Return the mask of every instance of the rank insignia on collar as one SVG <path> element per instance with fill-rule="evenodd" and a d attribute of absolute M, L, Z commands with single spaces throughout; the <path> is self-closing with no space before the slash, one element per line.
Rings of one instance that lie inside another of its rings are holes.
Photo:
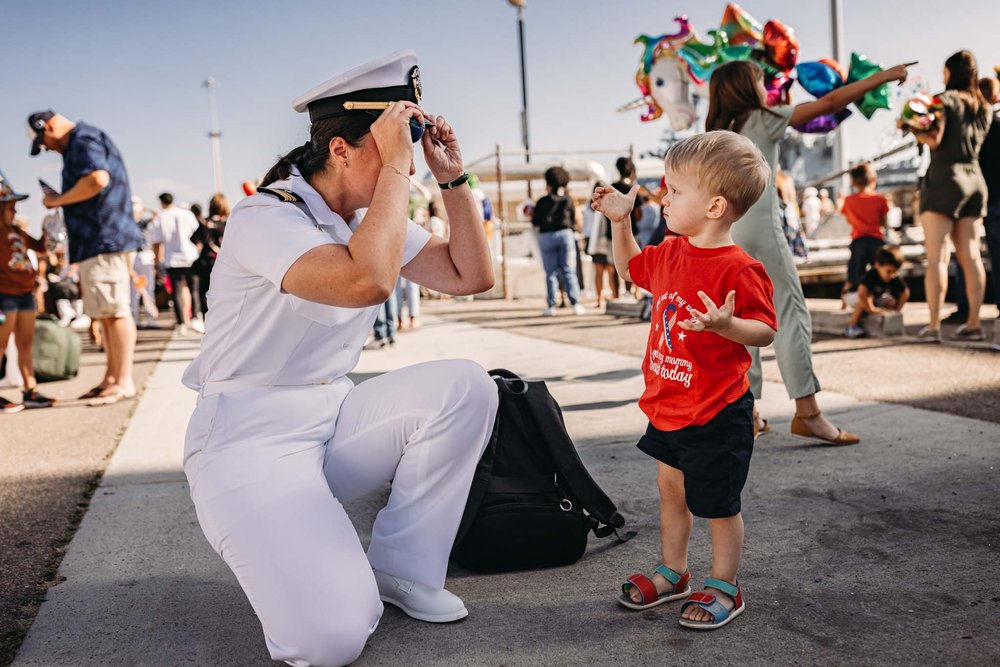
<path fill-rule="evenodd" d="M 410 71 L 410 78 L 411 84 L 414 90 L 415 101 L 419 103 L 422 96 L 422 90 L 419 67 L 415 65 Z"/>
<path fill-rule="evenodd" d="M 296 193 L 288 189 L 260 187 L 257 190 L 258 193 L 270 195 L 275 197 L 286 203 L 304 202 L 304 200 Z"/>

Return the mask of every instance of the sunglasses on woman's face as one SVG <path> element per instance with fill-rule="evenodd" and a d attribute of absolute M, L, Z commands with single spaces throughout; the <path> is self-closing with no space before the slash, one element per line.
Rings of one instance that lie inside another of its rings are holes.
<path fill-rule="evenodd" d="M 421 123 L 416 117 L 411 117 L 409 120 L 411 139 L 414 144 L 420 141 L 426 130 L 434 127 L 434 124 L 428 121 Z M 376 117 L 380 116 L 382 112 L 377 110 L 365 110 L 365 113 Z"/>

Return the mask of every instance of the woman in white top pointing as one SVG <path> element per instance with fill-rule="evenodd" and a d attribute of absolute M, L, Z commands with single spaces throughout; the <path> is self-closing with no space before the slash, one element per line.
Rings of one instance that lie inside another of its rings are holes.
<path fill-rule="evenodd" d="M 384 600 L 423 621 L 448 622 L 468 615 L 462 600 L 443 589 L 448 560 L 475 468 L 492 430 L 498 402 L 496 387 L 480 366 L 465 360 L 437 361 L 404 368 L 355 385 L 346 376 L 355 366 L 379 305 L 386 299 L 400 274 L 430 289 L 456 295 L 479 293 L 493 286 L 492 267 L 478 207 L 468 186 L 455 133 L 444 119 L 427 114 L 418 106 L 420 87 L 415 53 L 405 50 L 337 76 L 295 100 L 294 108 L 311 114 L 310 140 L 280 160 L 264 179 L 262 190 L 234 207 L 213 273 L 206 333 L 201 352 L 185 373 L 184 383 L 200 393 L 187 433 L 184 465 L 201 526 L 210 543 L 232 569 L 260 619 L 271 656 L 294 665 L 341 665 L 356 660 L 381 617 Z M 449 241 L 434 237 L 406 218 L 415 141 L 440 185 L 452 228 Z M 393 490 L 375 522 L 367 555 L 341 503 L 379 488 L 391 480 Z"/>

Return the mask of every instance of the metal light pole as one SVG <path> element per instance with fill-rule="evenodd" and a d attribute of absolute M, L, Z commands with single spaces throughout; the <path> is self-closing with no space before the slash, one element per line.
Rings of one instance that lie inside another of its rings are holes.
<path fill-rule="evenodd" d="M 223 182 L 221 158 L 221 134 L 219 127 L 218 114 L 215 99 L 215 91 L 216 81 L 211 76 L 202 84 L 208 91 L 211 120 L 211 130 L 209 134 L 212 145 L 213 173 L 214 177 L 214 192 L 219 193 L 223 191 Z"/>
<path fill-rule="evenodd" d="M 831 22 L 833 57 L 838 63 L 845 64 L 842 59 L 845 55 L 845 50 L 843 38 L 843 21 L 842 0 L 831 0 Z M 834 171 L 841 171 L 845 169 L 845 161 L 843 137 L 843 126 L 834 129 L 833 161 Z M 846 177 L 841 179 L 842 187 Z"/>
<path fill-rule="evenodd" d="M 524 147 L 526 163 L 530 163 L 529 132 L 528 128 L 527 95 L 524 32 L 524 10 L 526 6 L 526 0 L 508 0 L 509 4 L 517 9 L 518 35 L 520 62 L 522 102 L 521 117 L 522 141 Z M 529 199 L 532 198 L 530 175 L 527 181 L 527 194 Z"/>

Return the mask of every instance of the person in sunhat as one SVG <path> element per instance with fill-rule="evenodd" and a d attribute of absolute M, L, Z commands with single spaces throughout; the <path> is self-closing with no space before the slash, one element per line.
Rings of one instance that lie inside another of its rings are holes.
<path fill-rule="evenodd" d="M 45 251 L 45 240 L 33 239 L 15 219 L 16 202 L 27 199 L 28 195 L 16 193 L 4 175 L 0 171 L 0 321 L 0 356 L 7 349 L 9 338 L 13 333 L 17 354 L 17 363 L 24 382 L 22 403 L 15 403 L 0 396 L 0 413 L 13 413 L 29 408 L 41 408 L 50 407 L 56 402 L 37 391 L 32 354 L 37 306 L 34 292 L 39 275 L 28 255 L 28 249 L 43 255 Z"/>
<path fill-rule="evenodd" d="M 458 295 L 481 293 L 493 286 L 492 266 L 479 209 L 470 189 L 455 131 L 443 117 L 429 114 L 420 105 L 420 82 L 415 53 L 403 50 L 335 77 L 295 99 L 293 107 L 311 118 L 309 138 L 273 165 L 256 193 L 242 200 L 232 211 L 212 275 L 211 302 L 200 353 L 185 372 L 183 382 L 200 394 L 186 434 L 184 467 L 201 527 L 209 542 L 232 569 L 261 622 L 270 656 L 294 665 L 342 665 L 356 660 L 379 621 L 385 600 L 422 622 L 450 622 L 469 614 L 461 599 L 444 589 L 447 565 L 477 464 L 491 434 L 498 405 L 497 387 L 481 367 L 467 359 L 434 361 L 392 371 L 355 386 L 347 376 L 357 362 L 380 305 L 389 297 L 400 275 L 432 290 Z M 439 184 L 452 229 L 448 240 L 433 236 L 406 217 L 416 143 Z M 341 503 L 379 489 L 392 480 L 391 494 L 374 523 L 367 555 Z"/>

